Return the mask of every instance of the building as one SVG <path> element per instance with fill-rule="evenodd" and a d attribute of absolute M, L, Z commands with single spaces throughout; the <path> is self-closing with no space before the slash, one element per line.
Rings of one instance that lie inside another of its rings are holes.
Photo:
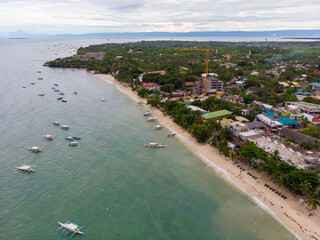
<path fill-rule="evenodd" d="M 146 88 L 150 90 L 159 90 L 160 87 L 161 86 L 155 83 L 151 82 L 149 83 L 143 83 L 143 88 Z"/>
<path fill-rule="evenodd" d="M 302 113 L 315 114 L 320 114 L 320 105 L 306 102 L 286 102 L 285 108 L 286 107 L 287 109 L 291 109 L 295 108 L 295 110 Z M 291 107 L 294 106 L 296 107 Z"/>
<path fill-rule="evenodd" d="M 320 83 L 316 82 L 313 83 L 311 83 L 307 85 L 312 86 L 312 89 L 316 91 L 319 90 L 320 90 Z"/>
<path fill-rule="evenodd" d="M 317 140 L 318 139 L 313 138 L 313 137 L 302 134 L 294 130 L 285 127 L 281 129 L 280 132 L 281 135 L 287 138 L 289 138 L 293 139 L 298 142 L 302 142 L 306 143 L 309 142 L 313 142 Z"/>
<path fill-rule="evenodd" d="M 205 114 L 207 111 L 199 107 L 192 105 L 190 105 L 186 108 L 189 108 L 193 111 L 199 111 L 201 115 L 202 114 Z"/>
<path fill-rule="evenodd" d="M 218 75 L 214 73 L 208 73 L 207 82 L 206 92 L 208 93 L 223 92 L 224 90 L 223 85 L 223 81 L 222 81 L 218 79 Z M 193 87 L 193 94 L 198 95 L 200 95 L 204 93 L 204 89 L 206 74 L 202 74 L 202 78 L 198 85 Z"/>
<path fill-rule="evenodd" d="M 94 59 L 99 60 L 103 60 L 103 59 L 105 56 L 105 52 L 90 52 L 83 55 L 73 55 L 72 58 L 76 59 L 85 60 Z"/>
<path fill-rule="evenodd" d="M 207 113 L 201 116 L 206 120 L 211 119 L 220 119 L 224 117 L 232 114 L 233 113 L 227 110 L 220 110 L 218 111 Z"/>

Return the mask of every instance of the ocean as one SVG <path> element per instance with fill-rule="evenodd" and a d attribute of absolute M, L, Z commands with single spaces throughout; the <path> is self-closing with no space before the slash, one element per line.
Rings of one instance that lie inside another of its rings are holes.
<path fill-rule="evenodd" d="M 124 39 L 28 39 L 0 39 L 0 46 L 0 174 L 0 239 L 9 240 L 68 239 L 55 231 L 59 227 L 57 221 L 66 222 L 69 218 L 84 225 L 83 231 L 85 235 L 74 236 L 74 239 L 183 239 L 213 239 L 217 240 L 234 239 L 295 239 L 294 235 L 241 191 L 229 183 L 219 174 L 191 152 L 176 138 L 166 138 L 170 130 L 164 129 L 157 131 L 153 130 L 155 123 L 148 123 L 143 116 L 146 109 L 118 91 L 114 86 L 103 81 L 83 70 L 54 68 L 43 67 L 43 63 L 49 60 L 74 54 L 77 47 L 107 42 L 120 42 Z M 25 175 L 17 174 L 15 167 L 25 164 L 32 165 L 36 172 Z M 160 142 L 169 146 L 164 149 L 150 149 L 143 147 L 146 142 Z M 82 137 L 77 147 L 70 147 L 65 139 L 68 135 Z M 58 87 L 68 102 L 57 101 L 58 93 L 53 91 L 54 83 L 58 83 Z M 44 151 L 36 154 L 29 152 L 26 148 L 35 145 L 40 146 Z M 54 121 L 69 125 L 70 129 L 65 131 L 53 125 Z M 42 137 L 48 133 L 54 136 L 54 141 L 48 141 Z M 42 92 L 46 96 L 37 96 Z"/>

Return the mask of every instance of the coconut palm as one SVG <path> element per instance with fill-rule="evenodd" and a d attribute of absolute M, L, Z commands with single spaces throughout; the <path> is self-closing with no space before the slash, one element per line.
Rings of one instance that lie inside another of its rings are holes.
<path fill-rule="evenodd" d="M 312 189 L 312 186 L 310 182 L 306 180 L 303 180 L 305 181 L 301 183 L 300 186 L 300 190 L 303 195 L 307 195 L 307 194 L 311 193 Z"/>
<path fill-rule="evenodd" d="M 305 202 L 307 203 L 307 205 L 312 207 L 312 210 L 316 210 L 319 205 L 320 207 L 320 198 L 316 195 L 318 194 L 313 193 L 311 194 L 307 197 L 307 198 Z"/>

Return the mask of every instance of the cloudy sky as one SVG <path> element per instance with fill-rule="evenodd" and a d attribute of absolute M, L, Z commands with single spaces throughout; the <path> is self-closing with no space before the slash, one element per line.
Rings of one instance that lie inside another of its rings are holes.
<path fill-rule="evenodd" d="M 31 33 L 46 33 L 50 34 L 67 33 L 117 32 L 136 32 L 159 31 L 184 32 L 193 31 L 248 31 L 271 30 L 304 29 L 320 29 L 320 0 L 0 0 L 0 33 L 22 30 Z"/>

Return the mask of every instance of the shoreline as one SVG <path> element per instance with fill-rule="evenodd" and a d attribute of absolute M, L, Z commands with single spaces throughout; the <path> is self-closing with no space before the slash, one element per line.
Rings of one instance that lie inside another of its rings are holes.
<path fill-rule="evenodd" d="M 202 159 L 202 161 L 212 168 L 222 177 L 231 184 L 239 189 L 251 198 L 259 207 L 263 209 L 271 215 L 283 225 L 299 239 L 320 239 L 320 209 L 315 210 L 313 216 L 308 217 L 309 211 L 299 204 L 300 198 L 282 187 L 280 188 L 270 180 L 270 177 L 253 169 L 248 169 L 250 167 L 239 162 L 236 163 L 219 154 L 219 152 L 208 144 L 200 144 L 186 131 L 173 121 L 170 116 L 166 116 L 158 109 L 154 107 L 150 107 L 146 105 L 147 100 L 139 97 L 131 88 L 120 82 L 110 75 L 104 74 L 94 74 L 95 76 L 116 87 L 121 92 L 125 94 L 136 102 L 140 102 L 153 113 L 154 117 L 157 117 L 159 122 L 167 128 L 173 131 L 177 132 L 177 137 L 196 155 Z M 263 186 L 266 183 L 282 192 L 289 197 L 285 200 Z M 241 174 L 237 164 L 246 169 L 243 173 L 250 172 L 259 178 L 255 180 L 246 174 Z"/>

